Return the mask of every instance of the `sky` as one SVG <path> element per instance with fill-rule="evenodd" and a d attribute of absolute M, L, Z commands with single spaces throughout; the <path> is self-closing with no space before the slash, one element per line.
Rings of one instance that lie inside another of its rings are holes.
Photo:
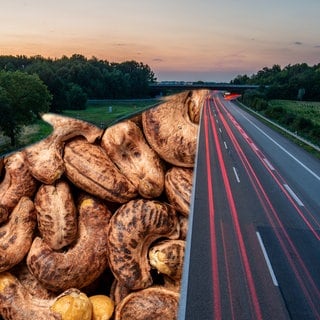
<path fill-rule="evenodd" d="M 64 55 L 81 54 L 89 58 L 94 57 L 111 62 L 120 62 L 132 60 L 148 64 L 159 81 L 174 80 L 179 81 L 205 81 L 228 82 L 238 75 L 246 74 L 250 76 L 265 67 L 271 67 L 278 63 L 282 68 L 290 64 L 305 63 L 312 65 L 320 63 L 320 0 L 149 0 L 0 0 L 0 55 L 23 55 L 30 56 L 39 55 L 52 58 L 59 58 Z"/>

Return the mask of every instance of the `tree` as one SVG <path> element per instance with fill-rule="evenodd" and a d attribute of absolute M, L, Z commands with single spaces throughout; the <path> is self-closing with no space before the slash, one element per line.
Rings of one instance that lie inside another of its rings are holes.
<path fill-rule="evenodd" d="M 37 75 L 29 75 L 23 72 L 18 71 L 12 72 L 8 72 L 0 71 L 0 76 L 1 100 L 1 117 L 0 128 L 4 134 L 10 137 L 12 146 L 16 145 L 16 139 L 21 130 L 21 127 L 31 123 L 43 113 L 48 112 L 52 97 L 47 88 Z"/>
<path fill-rule="evenodd" d="M 87 96 L 82 89 L 78 84 L 71 83 L 69 86 L 68 95 L 68 108 L 70 109 L 77 110 L 81 110 L 85 109 L 86 104 L 87 100 Z"/>

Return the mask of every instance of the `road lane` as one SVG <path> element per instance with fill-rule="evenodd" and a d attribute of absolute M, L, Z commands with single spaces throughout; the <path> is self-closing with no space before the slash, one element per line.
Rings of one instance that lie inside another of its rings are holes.
<path fill-rule="evenodd" d="M 319 246 L 317 245 L 319 241 L 319 218 L 307 209 L 303 210 L 299 207 L 302 203 L 285 183 L 282 177 L 279 177 L 269 168 L 271 176 L 282 191 L 271 198 L 274 205 L 270 204 L 272 215 L 268 216 L 271 225 L 275 231 L 276 242 L 281 248 L 281 254 L 273 260 L 278 266 L 280 261 L 284 261 L 280 265 L 285 265 L 284 256 L 286 256 L 286 260 L 290 266 L 289 273 L 282 273 L 282 291 L 292 318 L 299 319 L 302 317 L 305 319 L 313 319 L 319 317 L 319 307 L 317 301 L 319 298 L 319 274 L 311 271 L 315 265 L 318 269 L 316 261 L 320 260 Z M 257 146 L 253 147 L 250 139 L 246 133 L 245 139 L 257 155 L 262 163 L 264 156 Z M 230 120 L 243 137 L 243 128 L 239 127 L 231 117 Z M 280 201 L 284 195 L 287 200 L 288 206 Z M 278 224 L 282 231 L 274 229 Z M 299 290 L 291 290 L 296 286 Z M 303 246 L 298 245 L 303 240 Z M 290 271 L 294 272 L 289 278 Z M 292 257 L 292 251 L 294 254 L 294 260 Z M 310 216 L 314 220 L 309 220 Z M 292 230 L 297 230 L 293 234 Z M 285 278 L 289 279 L 286 283 Z M 305 256 L 305 259 L 300 257 Z"/>
<path fill-rule="evenodd" d="M 182 296 L 178 319 L 314 319 L 320 316 L 318 302 L 320 297 L 319 264 L 320 258 L 319 245 L 319 220 L 312 210 L 308 200 L 295 192 L 295 186 L 290 179 L 285 179 L 279 173 L 278 164 L 264 152 L 265 148 L 240 125 L 229 111 L 230 105 L 219 95 L 213 95 L 204 105 L 201 119 L 192 206 L 186 258 L 182 287 Z"/>

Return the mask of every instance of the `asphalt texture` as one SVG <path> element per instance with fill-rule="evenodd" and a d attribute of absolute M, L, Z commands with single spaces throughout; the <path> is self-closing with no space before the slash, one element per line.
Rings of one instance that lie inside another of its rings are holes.
<path fill-rule="evenodd" d="M 204 103 L 201 117 L 192 201 L 179 311 L 179 319 L 311 319 L 320 319 L 320 162 L 279 134 L 267 127 L 231 101 L 225 100 L 220 92 L 213 92 Z"/>

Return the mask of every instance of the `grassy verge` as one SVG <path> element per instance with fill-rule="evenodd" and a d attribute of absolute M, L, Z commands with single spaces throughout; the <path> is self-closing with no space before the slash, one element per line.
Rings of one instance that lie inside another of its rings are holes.
<path fill-rule="evenodd" d="M 313 115 L 312 121 L 320 121 L 320 113 L 318 113 L 320 109 L 320 102 L 303 102 L 299 101 L 279 100 L 271 100 L 269 102 L 271 106 L 276 107 L 280 107 L 291 113 L 295 114 L 297 116 L 303 116 L 311 120 L 310 115 L 314 113 L 314 111 L 310 111 L 306 105 L 312 106 L 311 109 L 315 109 L 315 113 L 318 115 Z M 320 152 L 296 138 L 292 135 L 287 133 L 283 130 L 262 118 L 258 116 L 259 112 L 251 110 L 250 108 L 246 106 L 246 111 L 250 112 L 254 116 L 259 118 L 259 120 L 265 124 L 281 134 L 313 155 L 320 160 Z M 290 127 L 285 125 L 279 121 L 271 120 L 274 121 L 285 128 L 290 131 Z M 242 103 L 238 103 L 238 106 L 244 108 L 244 104 L 243 106 Z"/>
<path fill-rule="evenodd" d="M 297 116 L 303 117 L 310 120 L 315 124 L 316 124 L 320 126 L 320 102 L 299 101 L 283 100 L 271 100 L 269 103 L 271 107 L 282 107 L 287 113 L 291 113 Z"/>
<path fill-rule="evenodd" d="M 132 116 L 160 102 L 161 100 L 153 99 L 151 100 L 114 100 L 90 101 L 85 110 L 64 110 L 63 115 L 87 121 L 94 124 L 99 127 L 104 128 L 109 126 L 121 119 Z M 0 156 L 15 150 L 20 149 L 35 142 L 39 141 L 49 135 L 52 130 L 51 126 L 39 119 L 37 122 L 24 128 L 19 140 L 18 145 L 11 148 L 9 139 L 0 135 Z"/>

